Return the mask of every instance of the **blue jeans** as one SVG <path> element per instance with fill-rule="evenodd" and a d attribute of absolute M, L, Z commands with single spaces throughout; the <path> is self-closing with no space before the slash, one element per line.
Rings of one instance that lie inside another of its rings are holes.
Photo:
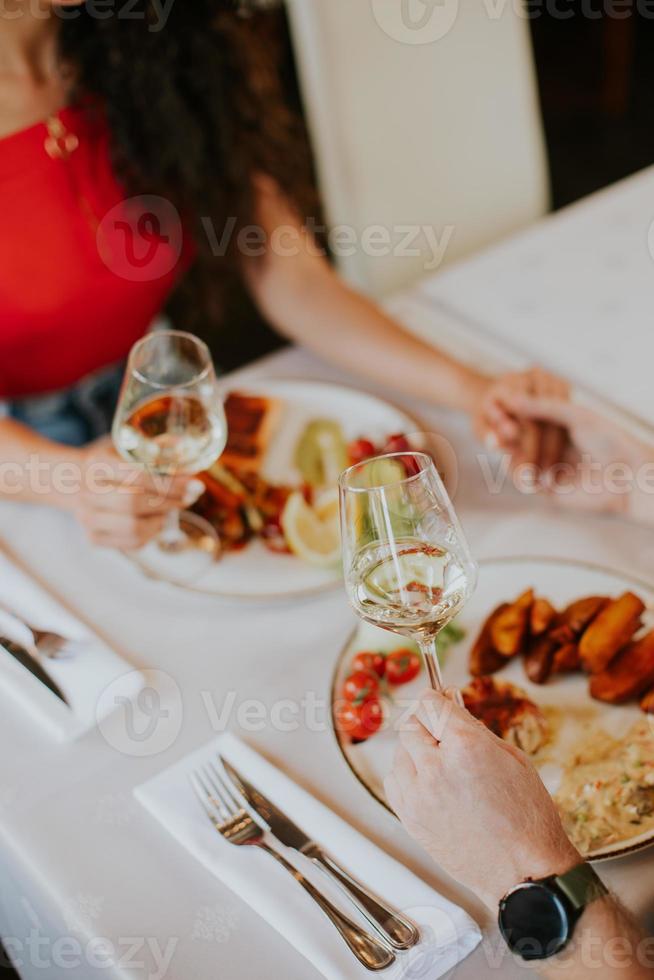
<path fill-rule="evenodd" d="M 92 441 L 110 431 L 124 370 L 122 363 L 87 376 L 70 388 L 57 393 L 24 398 L 0 404 L 0 414 L 21 422 L 53 441 L 73 446 L 80 446 Z"/>

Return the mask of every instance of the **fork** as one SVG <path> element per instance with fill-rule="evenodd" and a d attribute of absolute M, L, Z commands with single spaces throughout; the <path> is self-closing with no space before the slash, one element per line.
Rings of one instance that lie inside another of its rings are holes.
<path fill-rule="evenodd" d="M 74 658 L 74 653 L 72 647 L 75 641 L 66 638 L 52 631 L 43 631 L 30 627 L 34 638 L 34 644 L 39 654 L 49 659 L 59 659 L 64 660 Z"/>
<path fill-rule="evenodd" d="M 0 608 L 17 620 L 32 633 L 34 646 L 39 654 L 47 659 L 70 659 L 74 656 L 73 651 L 69 649 L 67 653 L 62 652 L 65 648 L 69 648 L 76 642 L 50 630 L 40 630 L 30 625 L 19 615 L 3 603 L 0 603 Z"/>
<path fill-rule="evenodd" d="M 288 861 L 266 841 L 267 832 L 257 823 L 236 798 L 214 765 L 208 762 L 204 767 L 193 772 L 190 778 L 191 784 L 206 814 L 214 827 L 230 844 L 255 846 L 262 849 L 282 865 L 316 902 L 335 927 L 351 951 L 364 967 L 372 971 L 384 969 L 395 961 L 395 955 L 387 945 L 361 928 L 344 914 Z"/>

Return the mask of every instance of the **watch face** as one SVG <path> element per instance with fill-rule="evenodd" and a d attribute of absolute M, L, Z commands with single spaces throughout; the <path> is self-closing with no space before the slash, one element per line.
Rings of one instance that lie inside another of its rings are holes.
<path fill-rule="evenodd" d="M 537 882 L 527 882 L 518 886 L 506 895 L 500 904 L 499 915 L 499 926 L 502 934 L 510 949 L 518 953 L 526 960 L 543 959 L 554 955 L 565 946 L 570 936 L 571 928 L 571 916 L 562 898 L 544 884 Z"/>

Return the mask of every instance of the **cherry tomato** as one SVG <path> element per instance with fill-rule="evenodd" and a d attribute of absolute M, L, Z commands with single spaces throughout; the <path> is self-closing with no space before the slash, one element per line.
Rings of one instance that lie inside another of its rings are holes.
<path fill-rule="evenodd" d="M 383 451 L 386 454 L 406 452 L 410 452 L 412 448 L 407 437 L 403 434 L 394 434 L 389 436 Z"/>
<path fill-rule="evenodd" d="M 414 476 L 421 472 L 422 465 L 418 460 L 415 455 L 408 455 L 403 458 L 403 464 L 407 477 Z"/>
<path fill-rule="evenodd" d="M 370 440 L 364 439 L 360 439 L 352 441 L 348 446 L 348 455 L 351 465 L 357 464 L 376 455 L 377 451 L 375 446 Z"/>
<path fill-rule="evenodd" d="M 344 685 L 343 692 L 345 699 L 358 703 L 378 698 L 379 692 L 379 681 L 377 675 L 366 670 L 367 671 L 356 671 L 347 678 Z"/>
<path fill-rule="evenodd" d="M 379 699 L 365 701 L 360 704 L 350 701 L 343 701 L 336 704 L 335 709 L 336 722 L 338 729 L 342 734 L 346 735 L 353 741 L 362 741 L 368 739 L 380 729 L 383 721 L 383 713 Z"/>
<path fill-rule="evenodd" d="M 399 685 L 407 683 L 414 679 L 419 673 L 421 669 L 421 662 L 420 658 L 416 652 L 408 648 L 401 648 L 389 654 L 386 659 L 386 676 L 389 684 L 395 685 Z"/>
<path fill-rule="evenodd" d="M 382 679 L 385 673 L 385 655 L 377 652 L 360 652 L 353 657 L 352 666 L 353 671 L 364 671 L 373 672 Z"/>

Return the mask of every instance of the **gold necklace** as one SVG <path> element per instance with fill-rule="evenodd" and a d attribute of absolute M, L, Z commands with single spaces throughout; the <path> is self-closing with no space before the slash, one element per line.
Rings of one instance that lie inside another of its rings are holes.
<path fill-rule="evenodd" d="M 44 148 L 49 157 L 54 160 L 67 161 L 79 146 L 79 139 L 77 135 L 66 128 L 59 116 L 49 116 L 45 123 L 48 134 L 44 142 Z M 73 171 L 68 168 L 75 195 L 79 206 L 92 232 L 97 235 L 100 223 L 98 217 L 87 198 L 80 192 Z"/>

